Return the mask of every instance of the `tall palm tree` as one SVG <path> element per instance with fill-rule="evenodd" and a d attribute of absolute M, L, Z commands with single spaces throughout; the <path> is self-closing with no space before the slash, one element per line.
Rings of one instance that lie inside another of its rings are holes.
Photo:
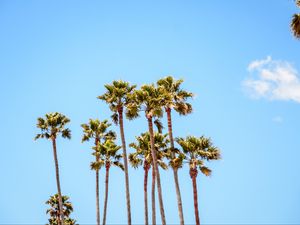
<path fill-rule="evenodd" d="M 50 216 L 49 220 L 48 218 L 49 224 L 50 225 L 58 225 L 60 220 L 59 194 L 55 194 L 54 196 L 50 196 L 49 200 L 45 201 L 47 202 L 45 203 L 51 207 L 48 209 L 47 208 L 46 214 L 49 214 Z M 62 201 L 64 216 L 65 214 L 64 224 L 69 225 L 74 225 L 76 224 L 76 220 L 72 219 L 69 217 L 72 212 L 73 212 L 73 208 L 72 204 L 69 200 L 69 197 L 67 196 L 62 196 Z"/>
<path fill-rule="evenodd" d="M 300 39 L 300 14 L 298 13 L 299 14 L 294 14 L 292 18 L 291 24 L 290 24 L 293 34 L 296 38 Z M 295 0 L 297 6 L 300 7 L 300 0 Z"/>
<path fill-rule="evenodd" d="M 135 89 L 136 85 L 131 85 L 127 82 L 123 81 L 113 81 L 114 83 L 105 85 L 106 91 L 103 95 L 99 96 L 98 95 L 98 99 L 105 101 L 109 106 L 113 113 L 111 117 L 116 124 L 119 125 L 120 130 L 120 134 L 122 142 L 123 155 L 124 165 L 125 177 L 126 199 L 127 211 L 128 221 L 128 225 L 131 225 L 131 216 L 130 195 L 129 184 L 128 167 L 128 163 L 125 138 L 123 120 L 123 114 L 124 108 L 128 107 L 128 95 Z"/>
<path fill-rule="evenodd" d="M 161 185 L 160 176 L 157 163 L 157 157 L 155 149 L 154 135 L 153 124 L 153 118 L 159 118 L 163 116 L 162 103 L 161 99 L 162 93 L 152 84 L 150 85 L 143 85 L 140 90 L 135 90 L 133 94 L 131 94 L 129 98 L 130 100 L 129 106 L 127 113 L 132 118 L 137 117 L 140 110 L 144 111 L 148 124 L 148 129 L 150 137 L 151 148 L 151 152 L 153 160 L 154 175 L 156 178 L 158 193 L 159 204 L 162 223 L 164 225 L 166 225 L 166 222 L 163 202 Z M 155 196 L 152 196 L 152 210 L 155 210 L 154 205 L 155 200 Z"/>
<path fill-rule="evenodd" d="M 95 149 L 97 149 L 99 144 L 101 144 L 101 142 L 107 140 L 105 139 L 115 138 L 116 134 L 114 132 L 106 130 L 112 125 L 106 120 L 102 121 L 102 122 L 97 119 L 93 120 L 91 118 L 87 124 L 82 124 L 81 126 L 83 129 L 83 133 L 82 142 L 88 141 L 91 139 L 95 140 L 94 141 L 94 145 Z M 95 160 L 96 161 L 91 164 L 91 169 L 96 171 L 96 211 L 97 225 L 100 225 L 100 216 L 99 195 L 99 171 L 101 162 L 99 162 L 99 158 L 98 154 L 94 154 L 95 156 Z"/>
<path fill-rule="evenodd" d="M 134 168 L 138 168 L 139 166 L 143 165 L 144 173 L 144 205 L 145 221 L 145 225 L 149 225 L 148 212 L 148 186 L 147 188 L 148 182 L 148 173 L 150 168 L 153 163 L 151 151 L 150 136 L 149 132 L 148 132 L 142 134 L 136 138 L 136 143 L 131 143 L 129 146 L 137 150 L 133 153 L 129 154 L 129 161 Z M 159 133 L 155 133 L 154 136 L 155 144 L 155 148 L 157 156 L 157 161 L 159 165 L 162 169 L 167 169 L 167 165 L 164 163 L 163 159 L 165 154 L 164 151 L 166 150 L 169 140 L 168 142 L 167 136 Z M 152 179 L 152 194 L 155 195 L 155 175 Z M 155 217 L 156 219 L 155 213 L 155 209 L 152 213 L 153 217 L 152 224 L 156 224 Z M 155 207 L 155 203 L 153 206 Z"/>
<path fill-rule="evenodd" d="M 163 95 L 163 105 L 167 114 L 168 126 L 168 130 L 171 148 L 171 158 L 175 159 L 174 142 L 173 136 L 172 121 L 171 113 L 172 109 L 173 109 L 181 115 L 186 115 L 192 112 L 192 108 L 191 104 L 187 103 L 187 99 L 192 97 L 194 95 L 191 93 L 181 89 L 180 85 L 183 83 L 183 79 L 175 80 L 172 76 L 168 76 L 164 78 L 157 81 L 157 85 L 162 89 Z M 179 184 L 178 175 L 178 169 L 181 167 L 177 167 L 170 166 L 172 167 L 175 185 L 177 200 L 179 217 L 180 219 L 180 225 L 184 225 L 184 219 L 182 206 L 182 202 Z"/>
<path fill-rule="evenodd" d="M 209 176 L 211 175 L 211 170 L 204 165 L 204 161 L 216 160 L 220 159 L 220 152 L 218 148 L 213 145 L 210 139 L 203 136 L 199 137 L 189 136 L 185 138 L 177 138 L 176 141 L 181 147 L 185 156 L 190 168 L 189 172 L 191 177 L 193 186 L 194 206 L 196 225 L 200 225 L 199 211 L 198 207 L 197 186 L 196 179 L 198 172 L 198 168 L 204 175 Z"/>
<path fill-rule="evenodd" d="M 116 145 L 113 139 L 106 139 L 104 143 L 99 143 L 96 149 L 96 147 L 95 146 L 96 154 L 99 158 L 99 162 L 100 168 L 104 165 L 106 170 L 105 183 L 105 197 L 104 204 L 103 221 L 103 225 L 107 224 L 106 223 L 107 206 L 108 200 L 108 193 L 109 175 L 109 171 L 111 166 L 115 166 L 120 168 L 124 171 L 124 167 L 120 160 L 123 156 L 120 154 L 118 154 L 118 150 L 122 148 L 121 147 Z"/>
<path fill-rule="evenodd" d="M 41 131 L 41 133 L 37 134 L 35 138 L 35 140 L 42 138 L 45 138 L 52 141 L 54 160 L 55 161 L 56 179 L 58 193 L 58 197 L 60 208 L 60 217 L 58 220 L 58 225 L 60 225 L 62 220 L 63 222 L 64 220 L 64 215 L 62 209 L 62 197 L 60 184 L 59 173 L 59 169 L 57 153 L 56 142 L 56 138 L 60 135 L 64 138 L 70 139 L 71 137 L 71 133 L 70 129 L 66 128 L 65 127 L 66 124 L 70 122 L 70 119 L 69 119 L 64 115 L 57 112 L 53 113 L 50 113 L 46 114 L 44 118 L 39 117 L 37 120 L 37 125 L 36 125 Z"/>

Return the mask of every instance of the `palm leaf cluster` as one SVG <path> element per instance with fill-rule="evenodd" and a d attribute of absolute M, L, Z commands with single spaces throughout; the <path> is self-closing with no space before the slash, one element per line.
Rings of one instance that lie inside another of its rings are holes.
<path fill-rule="evenodd" d="M 101 224 L 105 225 L 108 206 L 109 180 L 109 173 L 112 165 L 124 171 L 127 214 L 127 222 L 131 225 L 131 208 L 129 180 L 128 163 L 135 169 L 142 167 L 144 171 L 144 190 L 145 224 L 149 225 L 148 194 L 148 173 L 152 169 L 151 200 L 151 213 L 152 217 L 151 224 L 156 225 L 156 193 L 158 194 L 159 208 L 162 224 L 166 225 L 165 210 L 160 175 L 160 170 L 171 169 L 173 173 L 180 225 L 184 224 L 183 206 L 180 189 L 178 170 L 188 165 L 190 176 L 192 180 L 195 217 L 196 225 L 200 224 L 198 208 L 197 186 L 196 179 L 198 171 L 209 177 L 212 171 L 206 164 L 210 161 L 221 159 L 220 150 L 214 146 L 210 138 L 190 136 L 184 137 L 174 137 L 172 115 L 173 111 L 184 117 L 193 112 L 192 104 L 188 101 L 195 95 L 193 93 L 182 89 L 183 79 L 175 80 L 171 75 L 159 80 L 154 84 L 146 84 L 138 87 L 126 81 L 114 81 L 110 84 L 104 85 L 106 91 L 97 98 L 103 101 L 110 107 L 112 120 L 119 128 L 119 133 L 122 146 L 117 146 L 117 133 L 110 129 L 111 125 L 107 120 L 91 119 L 85 124 L 81 125 L 83 133 L 82 142 L 92 141 L 92 154 L 94 158 L 90 165 L 96 176 L 96 211 L 97 225 L 100 225 L 99 171 L 105 170 L 105 193 L 103 205 L 103 220 Z M 75 220 L 68 218 L 73 209 L 67 197 L 62 195 L 60 188 L 58 164 L 55 141 L 59 134 L 64 138 L 70 139 L 71 133 L 69 129 L 65 127 L 70 121 L 67 117 L 59 113 L 51 113 L 42 118 L 38 118 L 37 126 L 41 131 L 35 139 L 44 138 L 52 140 L 57 179 L 58 194 L 46 203 L 53 207 L 46 212 L 50 215 L 49 223 L 61 225 L 66 224 L 75 224 Z M 130 120 L 143 116 L 148 129 L 136 137 L 136 141 L 128 145 L 133 151 L 127 156 L 127 147 L 124 126 L 124 116 Z M 163 133 L 164 123 L 160 120 L 166 113 L 167 123 L 167 133 Z M 56 203 L 52 204 L 56 198 Z M 122 153 L 118 152 L 122 149 Z"/>
<path fill-rule="evenodd" d="M 292 16 L 291 24 L 290 24 L 293 35 L 298 39 L 300 39 L 300 13 L 297 13 Z M 296 5 L 299 7 L 300 7 L 300 0 L 295 0 Z"/>
<path fill-rule="evenodd" d="M 59 201 L 59 196 L 60 195 L 56 194 L 52 196 L 50 196 L 49 200 L 46 201 L 46 204 L 50 206 L 49 210 L 48 208 L 46 212 L 46 213 L 50 215 L 50 217 L 48 220 L 49 224 L 46 225 L 58 225 L 59 223 L 60 212 Z M 64 224 L 67 225 L 77 225 L 75 220 L 71 218 L 70 219 L 70 215 L 73 211 L 73 207 L 72 204 L 69 200 L 69 197 L 67 196 L 62 196 L 63 212 L 65 216 L 64 220 Z"/>
<path fill-rule="evenodd" d="M 40 128 L 41 132 L 42 133 L 37 134 L 35 138 L 35 140 L 42 138 L 51 139 L 56 138 L 60 133 L 63 138 L 67 138 L 70 139 L 71 137 L 71 132 L 69 128 L 65 128 L 65 125 L 70 122 L 70 119 L 69 119 L 64 115 L 57 112 L 53 113 L 50 113 L 45 115 L 45 119 L 40 117 L 36 120 L 38 120 L 37 124 L 37 128 Z"/>

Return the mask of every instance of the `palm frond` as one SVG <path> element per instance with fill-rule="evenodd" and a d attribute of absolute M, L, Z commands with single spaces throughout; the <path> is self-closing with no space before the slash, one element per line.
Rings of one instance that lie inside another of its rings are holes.
<path fill-rule="evenodd" d="M 154 120 L 154 123 L 159 133 L 162 133 L 162 131 L 164 128 L 163 124 L 162 124 L 161 120 L 159 120 L 158 118 Z"/>
<path fill-rule="evenodd" d="M 200 170 L 205 176 L 211 176 L 212 171 L 207 167 L 206 166 L 202 166 L 201 165 Z"/>
<path fill-rule="evenodd" d="M 95 162 L 91 162 L 90 166 L 91 170 L 99 170 L 104 166 L 104 162 L 102 161 L 99 161 Z"/>
<path fill-rule="evenodd" d="M 294 36 L 298 39 L 300 39 L 300 14 L 294 14 L 292 18 L 291 25 L 290 24 L 292 32 Z"/>
<path fill-rule="evenodd" d="M 55 138 L 60 134 L 65 138 L 69 138 L 71 137 L 71 133 L 70 129 L 66 128 L 65 129 L 66 124 L 70 122 L 70 119 L 69 119 L 64 115 L 60 113 L 56 112 L 52 113 L 47 113 L 44 118 L 39 117 L 38 119 L 37 117 L 37 128 L 41 129 L 41 134 L 36 135 L 35 140 L 39 138 L 44 138 L 49 139 L 54 137 Z"/>
<path fill-rule="evenodd" d="M 114 124 L 117 125 L 118 125 L 119 121 L 118 113 L 113 113 L 111 116 L 111 118 Z"/>
<path fill-rule="evenodd" d="M 65 129 L 61 131 L 63 139 L 64 138 L 71 139 L 71 130 L 68 128 Z"/>

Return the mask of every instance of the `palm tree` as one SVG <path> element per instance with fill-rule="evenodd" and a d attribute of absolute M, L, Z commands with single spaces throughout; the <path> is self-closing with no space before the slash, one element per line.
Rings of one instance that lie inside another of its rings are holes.
<path fill-rule="evenodd" d="M 291 22 L 291 25 L 290 25 L 294 36 L 299 39 L 300 39 L 300 14 L 298 13 L 299 14 L 294 14 Z M 300 0 L 295 0 L 297 6 L 300 7 Z"/>
<path fill-rule="evenodd" d="M 50 225 L 58 225 L 60 220 L 59 194 L 55 194 L 54 196 L 50 196 L 49 200 L 45 203 L 51 207 L 48 210 L 47 208 L 46 214 L 49 214 L 50 216 L 49 220 L 48 218 L 49 224 Z M 69 225 L 74 225 L 76 224 L 76 220 L 69 218 L 70 215 L 73 211 L 73 207 L 70 201 L 68 196 L 62 196 L 62 200 L 63 210 L 65 218 L 64 220 L 64 224 Z"/>
<path fill-rule="evenodd" d="M 82 138 L 82 142 L 88 141 L 91 139 L 95 140 L 94 141 L 94 146 L 96 150 L 103 139 L 105 142 L 105 140 L 111 138 L 115 138 L 116 134 L 115 133 L 111 131 L 107 131 L 107 130 L 111 125 L 106 119 L 102 122 L 97 119 L 94 120 L 90 118 L 89 123 L 80 125 L 82 126 L 84 134 Z M 96 171 L 96 211 L 97 225 L 100 225 L 100 216 L 99 195 L 99 173 L 100 165 L 99 158 L 98 154 L 94 154 L 95 156 L 95 160 L 96 161 L 91 164 L 91 169 Z"/>
<path fill-rule="evenodd" d="M 171 112 L 173 108 L 176 111 L 181 115 L 186 115 L 192 112 L 192 108 L 191 104 L 187 103 L 186 100 L 194 95 L 191 93 L 181 89 L 180 86 L 183 82 L 182 78 L 181 80 L 175 80 L 172 76 L 168 76 L 164 78 L 157 81 L 157 85 L 162 89 L 163 95 L 163 105 L 167 114 L 168 126 L 168 130 L 171 148 L 171 153 L 170 157 L 175 159 L 174 141 L 173 136 L 172 121 Z M 182 206 L 182 202 L 179 184 L 178 175 L 178 169 L 181 167 L 177 167 L 170 166 L 172 167 L 175 185 L 177 200 L 179 217 L 180 219 L 180 225 L 184 225 L 184 219 Z"/>
<path fill-rule="evenodd" d="M 151 152 L 153 160 L 154 176 L 156 177 L 158 193 L 158 197 L 159 201 L 162 224 L 166 225 L 165 215 L 163 202 L 161 185 L 160 176 L 157 163 L 157 158 L 155 148 L 154 136 L 153 125 L 153 118 L 158 118 L 162 117 L 163 113 L 162 108 L 162 102 L 160 89 L 156 88 L 153 84 L 149 85 L 143 85 L 140 90 L 135 90 L 134 93 L 129 96 L 130 101 L 127 113 L 132 119 L 138 116 L 138 112 L 142 109 L 145 113 L 145 116 L 148 122 L 148 129 L 150 137 L 151 148 Z M 152 196 L 152 210 L 155 210 L 154 205 L 155 200 L 155 196 Z"/>
<path fill-rule="evenodd" d="M 105 85 L 106 91 L 107 92 L 100 96 L 98 96 L 98 99 L 105 101 L 109 106 L 113 113 L 111 117 L 115 123 L 119 125 L 120 130 L 120 134 L 122 142 L 123 155 L 125 175 L 126 200 L 127 207 L 128 225 L 131 225 L 131 213 L 130 198 L 129 183 L 128 168 L 128 164 L 126 148 L 126 144 L 124 130 L 123 119 L 123 115 L 124 107 L 126 108 L 128 105 L 128 94 L 132 93 L 136 86 L 135 85 L 131 85 L 127 82 L 123 81 L 113 81 L 113 83 Z"/>
<path fill-rule="evenodd" d="M 211 170 L 204 165 L 204 160 L 208 161 L 212 160 L 216 160 L 220 159 L 220 152 L 218 148 L 213 145 L 210 139 L 203 136 L 199 138 L 193 136 L 189 136 L 185 138 L 177 138 L 176 141 L 181 147 L 185 156 L 185 158 L 189 164 L 190 169 L 189 173 L 192 180 L 193 187 L 194 205 L 195 217 L 196 221 L 196 225 L 200 225 L 200 221 L 198 207 L 197 186 L 196 179 L 198 172 L 198 167 L 203 174 L 207 176 L 211 176 Z"/>
<path fill-rule="evenodd" d="M 64 115 L 57 112 L 53 113 L 50 113 L 46 114 L 44 118 L 39 117 L 37 120 L 37 128 L 41 129 L 41 133 L 40 133 L 36 135 L 35 140 L 39 139 L 40 138 L 45 138 L 52 141 L 54 158 L 55 163 L 56 175 L 57 188 L 58 192 L 58 197 L 60 208 L 62 210 L 62 198 L 60 183 L 59 174 L 58 158 L 57 155 L 56 140 L 57 136 L 61 134 L 62 137 L 65 138 L 70 139 L 71 137 L 71 133 L 70 129 L 66 128 L 65 127 L 66 124 L 70 122 L 70 119 L 69 119 Z M 64 220 L 64 216 L 63 212 L 64 211 L 60 210 L 60 218 L 58 218 L 58 225 L 60 225 L 62 220 L 63 222 Z"/>
<path fill-rule="evenodd" d="M 153 163 L 151 151 L 150 136 L 149 132 L 142 133 L 142 134 L 136 138 L 136 143 L 131 143 L 129 146 L 135 149 L 136 152 L 129 154 L 129 161 L 134 168 L 138 168 L 139 166 L 143 165 L 144 173 L 144 199 L 145 225 L 149 225 L 148 212 L 148 190 L 147 186 L 148 182 L 148 173 L 150 168 Z M 167 135 L 163 135 L 159 133 L 155 133 L 154 136 L 155 144 L 155 148 L 157 156 L 157 161 L 161 168 L 167 169 L 167 165 L 163 161 L 164 156 L 164 152 L 167 147 L 168 142 Z M 156 196 L 155 195 L 155 175 L 152 179 L 152 195 Z M 155 209 L 152 213 L 153 217 L 152 224 L 156 224 L 156 220 Z M 155 203 L 153 206 L 155 207 Z"/>
<path fill-rule="evenodd" d="M 120 168 L 124 171 L 124 167 L 120 160 L 123 156 L 120 154 L 118 154 L 118 150 L 122 148 L 121 147 L 116 145 L 114 141 L 114 140 L 109 138 L 108 140 L 107 138 L 103 144 L 98 144 L 97 148 L 95 148 L 97 157 L 99 158 L 99 166 L 100 168 L 105 165 L 106 170 L 105 187 L 105 195 L 104 206 L 103 221 L 103 225 L 107 224 L 106 223 L 107 204 L 108 200 L 108 192 L 109 174 L 109 170 L 111 166 L 115 166 Z"/>

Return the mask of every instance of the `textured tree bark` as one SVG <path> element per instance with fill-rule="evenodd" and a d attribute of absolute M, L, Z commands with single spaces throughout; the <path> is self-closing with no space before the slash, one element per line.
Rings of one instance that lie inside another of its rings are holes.
<path fill-rule="evenodd" d="M 151 197 L 152 213 L 152 225 L 156 225 L 156 213 L 155 196 L 155 184 L 156 176 L 153 164 L 153 161 L 152 164 L 152 180 L 151 193 Z"/>
<path fill-rule="evenodd" d="M 182 206 L 182 202 L 180 189 L 178 175 L 178 169 L 176 168 L 172 168 L 173 172 L 174 179 L 176 192 L 177 201 L 179 217 L 180 221 L 180 225 L 184 225 L 184 219 Z M 174 148 L 174 143 L 172 126 L 171 109 L 167 107 L 166 112 L 167 112 L 168 128 L 169 137 L 172 151 L 175 149 Z M 174 153 L 172 152 L 172 158 L 173 156 L 174 158 Z"/>
<path fill-rule="evenodd" d="M 97 225 L 100 225 L 100 213 L 99 196 L 99 170 L 96 170 L 96 211 Z M 99 142 L 98 138 L 96 138 L 95 143 L 96 149 L 97 149 Z M 96 160 L 98 163 L 99 159 L 99 156 L 96 155 Z"/>
<path fill-rule="evenodd" d="M 62 197 L 60 184 L 59 171 L 58 159 L 57 155 L 56 140 L 55 138 L 52 138 L 53 151 L 55 164 L 56 176 L 56 180 L 58 193 L 59 207 L 59 211 L 60 215 L 58 223 L 59 225 L 61 224 L 63 225 L 64 223 L 64 215 L 63 210 Z"/>
<path fill-rule="evenodd" d="M 124 166 L 125 176 L 126 197 L 127 210 L 128 224 L 129 225 L 131 225 L 131 214 L 130 195 L 129 186 L 128 167 L 128 162 L 127 158 L 126 145 L 124 132 L 123 117 L 123 108 L 121 108 L 118 110 L 119 122 L 120 132 L 121 136 L 123 153 Z"/>
<path fill-rule="evenodd" d="M 99 170 L 96 170 L 96 211 L 97 225 L 100 225 L 100 213 L 99 198 Z"/>
<path fill-rule="evenodd" d="M 106 167 L 106 171 L 105 186 L 105 197 L 104 206 L 103 221 L 103 225 L 107 224 L 106 223 L 106 217 L 107 209 L 108 195 L 108 191 L 109 175 L 110 164 L 108 161 L 105 166 Z"/>
<path fill-rule="evenodd" d="M 147 198 L 148 190 L 147 192 L 148 177 L 149 165 L 146 161 L 144 164 L 144 205 L 145 209 L 144 207 L 145 213 L 145 225 L 148 225 L 149 224 L 148 213 L 148 196 Z"/>
<path fill-rule="evenodd" d="M 195 215 L 196 225 L 200 225 L 200 220 L 199 215 L 198 204 L 197 189 L 197 185 L 196 181 L 197 173 L 198 173 L 197 169 L 192 169 L 191 167 L 190 172 L 190 176 L 192 180 L 193 188 L 194 207 Z"/>
<path fill-rule="evenodd" d="M 154 145 L 154 135 L 153 128 L 152 117 L 148 117 L 148 126 L 150 135 L 151 149 L 152 156 L 154 169 L 155 171 L 156 179 L 157 183 L 158 195 L 160 210 L 161 217 L 162 223 L 164 225 L 166 225 L 166 222 L 164 208 L 162 196 L 162 191 L 161 187 L 160 176 L 158 168 L 157 161 L 156 153 Z"/>

